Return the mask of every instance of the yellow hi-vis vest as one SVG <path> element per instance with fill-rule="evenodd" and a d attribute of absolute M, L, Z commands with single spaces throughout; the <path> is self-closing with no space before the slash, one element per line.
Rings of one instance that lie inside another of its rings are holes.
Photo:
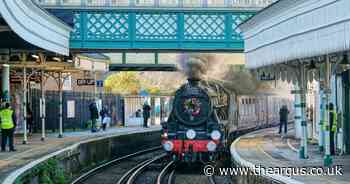
<path fill-rule="evenodd" d="M 332 118 L 333 124 L 331 128 L 331 132 L 336 132 L 337 130 L 337 112 L 335 110 L 331 110 L 333 111 L 329 111 L 333 114 L 333 120 Z"/>
<path fill-rule="evenodd" d="M 10 129 L 14 128 L 14 123 L 12 118 L 13 112 L 13 110 L 9 109 L 4 109 L 0 111 L 0 116 L 1 122 L 0 127 L 1 125 L 1 129 Z"/>

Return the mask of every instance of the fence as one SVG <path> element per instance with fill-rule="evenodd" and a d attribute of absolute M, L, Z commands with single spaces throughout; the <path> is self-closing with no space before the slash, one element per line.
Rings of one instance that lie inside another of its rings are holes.
<path fill-rule="evenodd" d="M 269 124 L 279 122 L 279 111 L 282 105 L 287 105 L 290 111 L 289 118 L 291 121 L 294 117 L 294 111 L 293 104 L 291 100 L 286 98 L 276 96 L 264 95 L 256 96 L 240 96 L 238 104 L 239 104 L 239 120 L 238 128 L 243 129 L 253 127 L 262 127 Z"/>
<path fill-rule="evenodd" d="M 72 130 L 82 129 L 86 128 L 87 123 L 90 118 L 90 114 L 88 106 L 94 101 L 94 94 L 90 92 L 79 92 L 63 91 L 63 128 L 67 130 L 67 129 Z M 54 131 L 58 130 L 59 124 L 59 91 L 46 91 L 46 129 L 49 130 Z M 98 98 L 102 100 L 102 105 L 107 107 L 110 112 L 112 119 L 111 125 L 114 125 L 123 121 L 123 101 L 120 96 L 111 94 L 98 94 Z M 31 108 L 33 112 L 34 124 L 34 131 L 39 130 L 41 126 L 40 111 L 40 99 L 41 95 L 40 90 L 31 90 L 30 94 L 31 102 Z"/>

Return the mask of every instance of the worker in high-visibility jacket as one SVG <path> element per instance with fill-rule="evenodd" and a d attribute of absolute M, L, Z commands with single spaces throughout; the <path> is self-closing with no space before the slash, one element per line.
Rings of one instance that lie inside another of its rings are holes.
<path fill-rule="evenodd" d="M 12 110 L 10 104 L 8 103 L 6 103 L 4 109 L 0 110 L 0 123 L 2 140 L 1 143 L 1 150 L 2 152 L 6 151 L 6 145 L 8 141 L 9 143 L 9 150 L 12 151 L 16 151 L 14 147 L 14 133 L 16 126 L 16 119 L 14 110 Z"/>
<path fill-rule="evenodd" d="M 335 155 L 336 150 L 335 141 L 335 137 L 337 130 L 337 112 L 335 111 L 333 103 L 330 103 L 329 106 L 329 117 L 330 139 L 330 149 L 331 155 Z"/>

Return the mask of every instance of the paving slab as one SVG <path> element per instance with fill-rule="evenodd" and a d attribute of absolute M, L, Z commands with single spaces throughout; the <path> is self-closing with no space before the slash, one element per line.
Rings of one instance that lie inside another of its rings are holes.
<path fill-rule="evenodd" d="M 308 147 L 309 159 L 301 159 L 298 157 L 299 139 L 294 138 L 294 131 L 292 128 L 286 136 L 282 137 L 278 134 L 278 128 L 271 128 L 267 129 L 256 131 L 240 137 L 231 147 L 231 153 L 236 153 L 239 160 L 235 160 L 236 158 L 232 158 L 236 161 L 240 163 L 250 163 L 256 166 L 262 166 L 266 168 L 280 168 L 284 167 L 303 168 L 319 168 L 328 169 L 323 166 L 323 154 L 318 149 L 318 145 L 309 143 Z M 298 175 L 290 177 L 286 176 L 291 181 L 295 181 L 307 184 L 350 184 L 350 155 L 338 155 L 334 157 L 334 166 L 340 166 L 342 169 L 343 175 L 327 175 L 321 176 L 317 175 L 311 176 L 304 176 Z"/>

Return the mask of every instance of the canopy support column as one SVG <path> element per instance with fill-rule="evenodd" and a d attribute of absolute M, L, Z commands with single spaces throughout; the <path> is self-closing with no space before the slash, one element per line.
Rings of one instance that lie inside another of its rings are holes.
<path fill-rule="evenodd" d="M 23 98 L 22 106 L 23 116 L 23 142 L 21 143 L 26 144 L 27 144 L 27 69 L 25 65 L 24 65 L 23 70 Z M 26 62 L 26 54 L 24 53 L 22 54 L 21 55 L 21 60 L 23 64 L 27 63 Z"/>
<path fill-rule="evenodd" d="M 300 90 L 298 85 L 295 85 L 295 93 L 294 95 L 295 99 L 294 103 L 295 111 L 294 121 L 295 125 L 295 131 L 296 135 L 294 135 L 298 138 L 300 138 L 302 137 L 301 122 L 302 118 L 301 109 L 301 105 Z"/>
<path fill-rule="evenodd" d="M 306 110 L 306 102 L 307 84 L 307 80 L 306 69 L 304 64 L 301 64 L 300 68 L 299 66 L 300 78 L 299 82 L 300 88 L 300 99 L 301 115 L 301 119 L 302 135 L 300 147 L 299 152 L 299 157 L 302 159 L 307 159 L 308 157 L 308 151 L 307 147 L 308 137 L 307 125 Z"/>
<path fill-rule="evenodd" d="M 320 113 L 321 113 L 319 125 L 319 151 L 323 152 L 324 151 L 325 137 L 324 126 L 326 119 L 326 97 L 323 89 L 320 86 Z"/>
<path fill-rule="evenodd" d="M 325 77 L 325 91 L 324 89 L 325 97 L 325 102 L 327 105 L 325 106 L 328 106 L 324 112 L 323 116 L 324 118 L 324 128 L 325 134 L 324 132 L 325 138 L 325 148 L 324 165 L 327 166 L 331 166 L 333 161 L 332 162 L 332 157 L 330 153 L 330 129 L 329 114 L 329 103 L 331 91 L 330 87 L 331 67 L 330 58 L 327 54 L 326 58 Z"/>
<path fill-rule="evenodd" d="M 63 88 L 62 90 L 63 86 L 62 72 L 60 70 L 59 75 L 58 83 L 59 93 L 59 133 L 58 138 L 63 138 Z"/>
<path fill-rule="evenodd" d="M 45 141 L 45 136 L 46 138 L 45 132 L 46 130 L 45 125 L 46 111 L 45 88 L 45 81 L 46 83 L 45 73 L 43 69 L 41 71 L 41 80 L 40 87 L 41 91 L 40 106 L 41 112 L 40 110 L 41 124 L 41 129 L 42 133 L 41 137 L 41 141 Z M 46 57 L 42 54 L 43 53 L 39 54 L 40 61 L 42 65 L 46 63 Z"/>

